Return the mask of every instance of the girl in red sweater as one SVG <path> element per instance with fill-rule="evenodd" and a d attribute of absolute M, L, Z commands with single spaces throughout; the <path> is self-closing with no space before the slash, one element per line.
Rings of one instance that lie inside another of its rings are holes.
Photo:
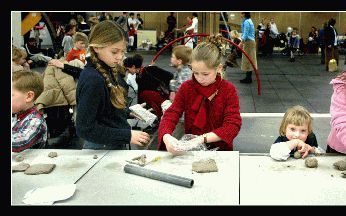
<path fill-rule="evenodd" d="M 171 106 L 166 110 L 160 123 L 158 134 L 158 150 L 166 150 L 174 154 L 178 154 L 183 153 L 176 146 L 179 141 L 171 135 L 181 115 L 185 112 L 185 118 L 184 125 L 186 134 L 193 134 L 198 136 L 188 142 L 188 146 L 192 148 L 204 143 L 210 149 L 218 147 L 218 150 L 233 150 L 233 141 L 239 132 L 241 127 L 242 120 L 240 114 L 239 100 L 235 86 L 227 80 L 222 79 L 221 74 L 222 70 L 221 57 L 222 59 L 221 45 L 223 41 L 221 36 L 210 36 L 207 41 L 200 44 L 193 50 L 191 63 L 193 75 L 191 80 L 184 82 L 179 89 Z"/>

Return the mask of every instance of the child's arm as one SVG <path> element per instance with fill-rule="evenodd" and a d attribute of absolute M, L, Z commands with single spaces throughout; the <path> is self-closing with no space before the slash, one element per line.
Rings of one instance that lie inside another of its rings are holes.
<path fill-rule="evenodd" d="M 32 119 L 25 121 L 20 128 L 12 128 L 12 152 L 20 152 L 26 149 L 30 148 L 42 140 L 43 135 L 44 137 L 45 127 L 42 119 L 36 118 L 32 118 Z"/>
<path fill-rule="evenodd" d="M 287 160 L 290 156 L 290 152 L 294 149 L 305 144 L 304 142 L 298 139 L 292 139 L 292 140 L 284 142 L 281 142 L 275 143 L 271 145 L 270 154 L 271 157 L 276 160 Z"/>

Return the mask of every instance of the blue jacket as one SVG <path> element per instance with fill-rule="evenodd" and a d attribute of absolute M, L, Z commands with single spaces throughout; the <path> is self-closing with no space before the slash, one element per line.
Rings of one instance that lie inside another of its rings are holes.
<path fill-rule="evenodd" d="M 244 19 L 241 26 L 242 31 L 242 35 L 241 37 L 242 41 L 251 40 L 255 41 L 255 30 L 254 25 L 251 19 L 250 18 L 248 19 Z"/>
<path fill-rule="evenodd" d="M 77 107 L 76 130 L 78 136 L 90 142 L 106 145 L 120 145 L 129 144 L 131 139 L 131 128 L 127 120 L 127 109 L 118 109 L 113 106 L 110 100 L 110 92 L 106 85 L 103 76 L 94 68 L 96 67 L 89 61 L 81 73 L 78 81 L 76 93 Z M 118 74 L 118 83 L 128 91 L 128 86 L 123 78 L 123 76 Z M 111 74 L 111 69 L 108 67 L 109 74 Z M 113 76 L 110 76 L 113 80 L 114 81 Z"/>

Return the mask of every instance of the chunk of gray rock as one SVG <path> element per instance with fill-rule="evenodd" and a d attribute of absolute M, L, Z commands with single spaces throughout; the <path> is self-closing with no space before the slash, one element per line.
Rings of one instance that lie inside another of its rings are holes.
<path fill-rule="evenodd" d="M 30 175 L 47 174 L 53 171 L 53 169 L 57 166 L 54 164 L 33 164 L 35 165 L 31 165 L 24 173 L 25 174 Z"/>
<path fill-rule="evenodd" d="M 338 170 L 342 171 L 345 171 L 346 169 L 346 161 L 345 160 L 341 160 L 339 161 L 338 161 L 333 164 L 335 168 L 336 167 Z"/>
<path fill-rule="evenodd" d="M 50 152 L 48 155 L 48 157 L 55 158 L 53 157 L 57 157 L 57 152 Z"/>
<path fill-rule="evenodd" d="M 29 168 L 31 166 L 27 163 L 23 163 L 23 162 L 13 166 L 12 167 L 12 172 L 22 172 Z"/>
<path fill-rule="evenodd" d="M 309 168 L 314 168 L 318 167 L 318 162 L 316 158 L 307 158 L 305 161 L 305 165 Z"/>
<path fill-rule="evenodd" d="M 217 172 L 218 170 L 216 163 L 214 159 L 201 159 L 203 160 L 196 161 L 192 163 L 192 171 L 194 171 L 200 173 Z"/>
<path fill-rule="evenodd" d="M 301 156 L 300 152 L 296 151 L 294 153 L 294 158 L 298 159 L 302 157 Z"/>

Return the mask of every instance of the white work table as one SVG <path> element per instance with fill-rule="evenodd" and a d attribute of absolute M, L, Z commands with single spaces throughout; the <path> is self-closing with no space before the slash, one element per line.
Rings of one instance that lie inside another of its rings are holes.
<path fill-rule="evenodd" d="M 174 157 L 168 152 L 144 150 L 134 150 L 128 151 L 110 151 L 87 173 L 77 183 L 77 190 L 73 197 L 67 200 L 55 203 L 61 205 L 239 205 L 239 152 L 218 152 L 214 151 L 202 152 L 189 152 L 181 156 Z M 148 159 L 160 156 L 161 160 L 148 164 L 144 168 L 193 179 L 195 184 L 190 188 L 164 182 L 124 172 L 123 167 L 128 163 L 124 160 L 128 160 L 145 153 Z M 211 158 L 216 161 L 219 171 L 208 173 L 200 173 L 192 172 L 192 162 L 203 158 Z"/>
<path fill-rule="evenodd" d="M 52 149 L 28 149 L 20 153 L 24 158 L 23 162 L 31 165 L 41 163 L 52 163 L 57 165 L 52 172 L 48 174 L 32 175 L 27 175 L 22 172 L 18 172 L 12 173 L 11 179 L 12 185 L 12 205 L 25 205 L 22 201 L 26 192 L 37 187 L 43 187 L 52 185 L 67 184 L 73 184 L 80 178 L 98 161 L 107 153 L 107 151 L 87 150 L 74 150 Z M 52 158 L 48 157 L 48 152 L 57 152 L 58 157 Z M 12 153 L 12 166 L 18 164 L 14 159 L 17 153 Z M 96 159 L 92 158 L 95 154 L 99 157 Z"/>
<path fill-rule="evenodd" d="M 276 161 L 268 156 L 242 156 L 242 153 L 240 156 L 240 204 L 243 205 L 346 205 L 346 178 L 341 177 L 341 171 L 334 168 L 333 163 L 341 160 L 345 160 L 346 156 L 317 156 L 318 164 L 318 168 L 307 168 L 305 165 L 305 160 L 290 158 L 286 161 Z"/>
<path fill-rule="evenodd" d="M 240 205 L 346 205 L 346 178 L 341 178 L 341 171 L 334 168 L 333 163 L 342 160 L 346 160 L 346 156 L 317 156 L 318 168 L 306 168 L 303 159 L 290 158 L 286 161 L 275 161 L 266 154 L 240 154 L 236 151 L 223 151 L 189 152 L 184 155 L 173 157 L 169 152 L 145 150 L 105 150 L 72 150 L 47 149 L 43 150 L 27 150 L 22 153 L 25 158 L 24 162 L 31 164 L 55 162 L 56 167 L 50 174 L 32 175 L 26 175 L 22 172 L 12 174 L 12 205 L 25 205 L 22 201 L 26 192 L 34 188 L 60 184 L 76 183 L 76 192 L 69 199 L 55 202 L 54 205 Z M 148 159 L 152 159 L 160 155 L 161 159 L 145 166 L 144 168 L 193 179 L 195 184 L 190 188 L 123 172 L 128 160 L 146 153 Z M 216 161 L 219 172 L 201 173 L 192 172 L 192 162 L 210 157 Z M 50 151 L 58 151 L 58 157 L 54 158 L 46 157 Z M 93 159 L 94 154 L 98 155 L 98 159 Z M 12 160 L 12 165 L 19 163 Z"/>

